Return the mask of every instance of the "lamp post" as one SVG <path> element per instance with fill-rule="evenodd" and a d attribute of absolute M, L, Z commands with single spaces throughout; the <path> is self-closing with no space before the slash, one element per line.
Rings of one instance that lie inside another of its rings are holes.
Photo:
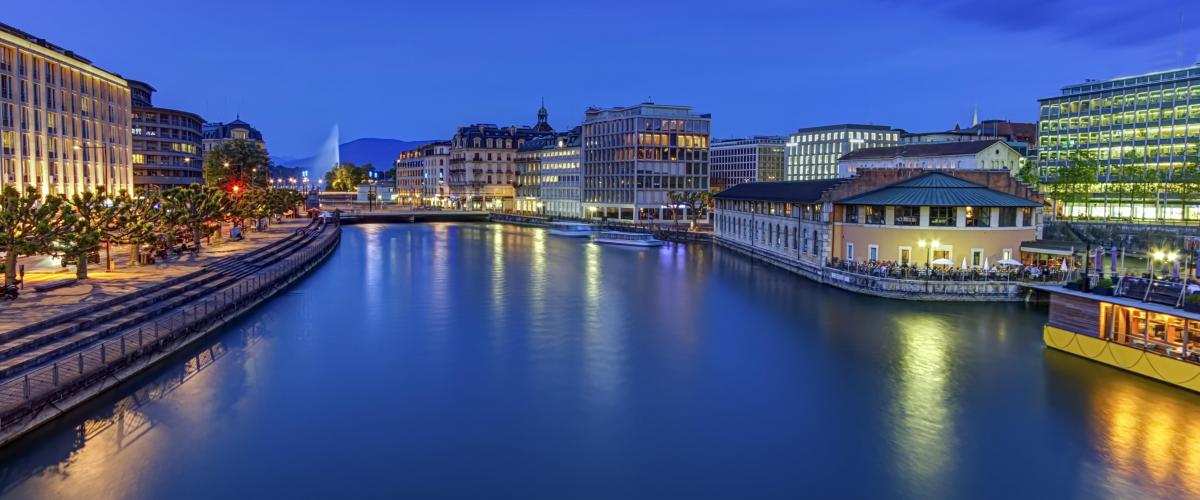
<path fill-rule="evenodd" d="M 927 242 L 923 239 L 918 241 L 918 247 L 927 249 L 927 256 L 926 263 L 927 267 L 931 268 L 932 266 L 931 260 L 932 251 L 940 247 L 940 241 L 934 238 L 931 242 Z"/>

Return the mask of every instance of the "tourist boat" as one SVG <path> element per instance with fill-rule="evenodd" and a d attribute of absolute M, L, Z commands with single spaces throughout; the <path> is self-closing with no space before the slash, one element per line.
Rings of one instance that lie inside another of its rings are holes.
<path fill-rule="evenodd" d="M 1043 339 L 1046 346 L 1200 393 L 1200 342 L 1192 341 L 1192 337 L 1200 338 L 1200 313 L 1179 308 L 1185 301 L 1187 294 L 1182 284 L 1129 277 L 1122 279 L 1111 295 L 1091 293 L 1059 286 L 1034 286 L 1050 294 L 1049 322 L 1044 326 Z"/>
<path fill-rule="evenodd" d="M 615 231 L 601 231 L 592 236 L 592 243 L 602 244 L 619 245 L 641 247 L 655 247 L 662 246 L 664 242 L 654 238 L 652 234 Z"/>
<path fill-rule="evenodd" d="M 562 222 L 551 224 L 547 230 L 548 234 L 567 237 L 590 237 L 595 231 L 595 227 L 589 224 L 584 223 Z"/>

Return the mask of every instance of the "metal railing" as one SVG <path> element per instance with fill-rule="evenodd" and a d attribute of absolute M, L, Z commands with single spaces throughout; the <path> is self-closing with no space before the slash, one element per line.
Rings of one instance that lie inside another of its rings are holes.
<path fill-rule="evenodd" d="M 327 228 L 335 231 L 332 236 L 319 235 L 314 243 L 233 284 L 168 314 L 105 338 L 81 350 L 0 383 L 0 430 L 11 423 L 5 416 L 16 414 L 41 402 L 53 402 L 68 394 L 67 390 L 86 383 L 91 378 L 105 375 L 112 369 L 140 357 L 157 351 L 162 347 L 242 312 L 244 308 L 270 295 L 317 264 L 320 255 L 331 250 L 338 239 L 336 232 L 341 228 L 334 225 Z"/>

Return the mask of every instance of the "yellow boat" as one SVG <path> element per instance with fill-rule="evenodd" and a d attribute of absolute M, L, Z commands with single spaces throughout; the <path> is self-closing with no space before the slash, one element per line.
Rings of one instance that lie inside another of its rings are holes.
<path fill-rule="evenodd" d="M 1154 283 L 1126 283 L 1117 288 L 1117 296 L 1105 296 L 1057 286 L 1039 286 L 1034 288 L 1050 293 L 1050 311 L 1048 323 L 1044 326 L 1043 339 L 1046 346 L 1200 393 L 1200 346 L 1191 337 L 1200 338 L 1200 314 L 1175 307 L 1171 295 L 1177 289 L 1182 300 L 1182 289 L 1178 284 L 1157 289 Z"/>

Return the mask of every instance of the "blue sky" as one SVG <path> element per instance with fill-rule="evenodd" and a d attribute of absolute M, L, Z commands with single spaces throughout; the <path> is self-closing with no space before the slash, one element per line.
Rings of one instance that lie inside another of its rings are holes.
<path fill-rule="evenodd" d="M 209 0 L 202 2 L 123 0 L 121 10 L 93 2 L 58 0 L 52 10 L 38 1 L 5 5 L 3 21 L 80 53 L 105 68 L 155 85 L 157 105 L 195 111 L 211 121 L 229 121 L 237 114 L 261 129 L 273 154 L 298 158 L 315 152 L 337 122 L 345 139 L 383 137 L 412 140 L 447 138 L 457 125 L 480 122 L 530 124 L 543 96 L 555 127 L 563 130 L 581 121 L 585 107 L 627 105 L 650 98 L 659 103 L 688 104 L 712 114 L 715 137 L 785 133 L 799 127 L 841 122 L 875 122 L 924 132 L 968 123 L 976 104 L 982 117 L 1032 121 L 1038 98 L 1055 94 L 1065 84 L 1193 64 L 1200 60 L 1200 7 L 1195 0 L 1010 0 L 1002 3 L 961 0 L 738 1 L 591 1 L 561 2 L 302 0 Z"/>

